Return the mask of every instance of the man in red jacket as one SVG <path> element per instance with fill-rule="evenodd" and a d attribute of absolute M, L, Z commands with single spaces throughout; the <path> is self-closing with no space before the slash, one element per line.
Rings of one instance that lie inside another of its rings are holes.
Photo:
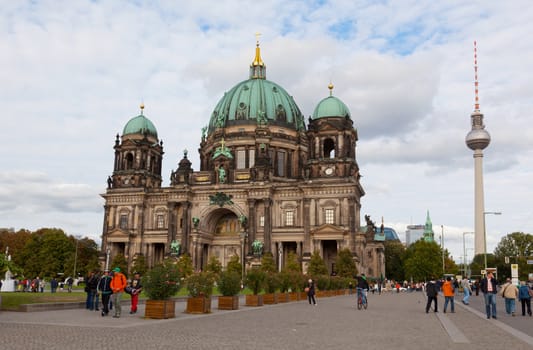
<path fill-rule="evenodd" d="M 121 314 L 121 304 L 120 302 L 121 296 L 127 284 L 127 280 L 124 274 L 122 274 L 120 269 L 121 268 L 117 267 L 113 269 L 113 277 L 110 284 L 111 288 L 113 292 L 113 303 L 115 307 L 113 318 L 120 318 Z"/>

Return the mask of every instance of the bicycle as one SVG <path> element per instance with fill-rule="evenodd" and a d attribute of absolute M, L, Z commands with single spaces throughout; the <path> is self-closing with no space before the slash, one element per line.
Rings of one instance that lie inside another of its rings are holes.
<path fill-rule="evenodd" d="M 361 310 L 362 308 L 367 309 L 368 305 L 367 294 L 367 290 L 361 288 L 357 288 L 357 306 L 358 310 Z"/>

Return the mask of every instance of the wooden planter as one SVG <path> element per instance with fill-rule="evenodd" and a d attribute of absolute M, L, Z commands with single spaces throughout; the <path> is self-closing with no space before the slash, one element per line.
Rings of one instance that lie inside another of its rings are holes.
<path fill-rule="evenodd" d="M 290 292 L 289 294 L 288 292 L 289 300 L 290 301 L 298 301 L 299 293 L 297 292 Z"/>
<path fill-rule="evenodd" d="M 305 292 L 299 292 L 299 300 L 307 300 L 308 298 L 307 293 Z"/>
<path fill-rule="evenodd" d="M 221 310 L 238 310 L 239 308 L 239 297 L 238 295 L 236 296 L 219 296 L 218 299 L 218 309 Z"/>
<path fill-rule="evenodd" d="M 316 292 L 316 296 L 320 298 L 326 297 L 327 295 L 326 291 L 323 291 L 321 290 Z"/>
<path fill-rule="evenodd" d="M 263 302 L 265 305 L 276 304 L 278 303 L 278 294 L 274 293 L 263 294 Z"/>
<path fill-rule="evenodd" d="M 288 293 L 284 292 L 278 294 L 278 303 L 285 303 L 289 301 L 289 298 Z"/>
<path fill-rule="evenodd" d="M 246 295 L 246 306 L 263 306 L 263 295 Z"/>
<path fill-rule="evenodd" d="M 187 302 L 186 313 L 197 314 L 210 313 L 211 311 L 211 298 L 201 297 L 188 297 Z"/>
<path fill-rule="evenodd" d="M 145 305 L 145 318 L 160 319 L 166 319 L 175 317 L 175 300 L 146 300 Z"/>

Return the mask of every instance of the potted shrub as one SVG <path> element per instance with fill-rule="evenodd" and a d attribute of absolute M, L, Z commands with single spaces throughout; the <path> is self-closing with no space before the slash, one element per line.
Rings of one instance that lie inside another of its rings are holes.
<path fill-rule="evenodd" d="M 280 303 L 284 303 L 289 301 L 289 295 L 288 291 L 290 288 L 290 272 L 288 271 L 282 271 L 279 275 L 279 282 L 280 282 L 279 286 L 280 292 L 278 296 L 278 302 Z"/>
<path fill-rule="evenodd" d="M 220 273 L 218 283 L 218 289 L 222 295 L 218 297 L 218 308 L 222 310 L 237 310 L 239 307 L 239 294 L 241 286 L 241 279 L 240 274 L 232 271 L 225 271 Z"/>
<path fill-rule="evenodd" d="M 180 274 L 178 268 L 172 261 L 168 260 L 161 264 L 156 266 L 145 275 L 142 279 L 143 290 L 148 298 L 145 305 L 145 318 L 166 319 L 175 317 L 175 301 L 170 299 L 179 291 L 181 286 L 180 281 Z"/>
<path fill-rule="evenodd" d="M 263 296 L 259 294 L 263 287 L 264 281 L 266 276 L 265 272 L 257 268 L 253 268 L 255 269 L 250 270 L 246 276 L 245 281 L 246 286 L 252 290 L 253 295 L 246 295 L 246 306 L 263 306 Z"/>
<path fill-rule="evenodd" d="M 211 298 L 214 285 L 214 278 L 212 273 L 208 272 L 198 272 L 200 273 L 195 273 L 188 277 L 186 283 L 189 294 L 189 298 L 187 300 L 187 304 L 186 313 L 211 313 Z"/>
<path fill-rule="evenodd" d="M 276 293 L 280 285 L 280 279 L 277 273 L 273 272 L 266 273 L 264 287 L 265 285 L 265 293 L 263 296 L 263 300 L 264 304 L 277 304 L 278 300 L 278 296 Z"/>

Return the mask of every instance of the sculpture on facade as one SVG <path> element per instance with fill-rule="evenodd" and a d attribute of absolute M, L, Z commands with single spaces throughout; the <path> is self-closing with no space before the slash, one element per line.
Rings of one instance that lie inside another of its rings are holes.
<path fill-rule="evenodd" d="M 262 254 L 263 248 L 263 244 L 261 241 L 257 240 L 255 240 L 252 244 L 252 250 L 253 254 L 257 256 L 261 256 Z"/>
<path fill-rule="evenodd" d="M 179 242 L 175 240 L 173 240 L 170 245 L 171 254 L 174 255 L 179 255 L 181 246 Z"/>
<path fill-rule="evenodd" d="M 197 217 L 193 217 L 192 220 L 194 228 L 197 229 L 199 225 L 200 219 Z"/>

